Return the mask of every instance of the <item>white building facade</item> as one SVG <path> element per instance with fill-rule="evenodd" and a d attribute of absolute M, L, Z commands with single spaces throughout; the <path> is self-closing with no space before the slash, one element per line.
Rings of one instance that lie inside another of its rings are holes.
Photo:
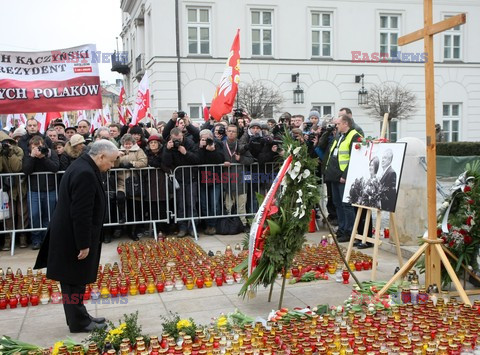
<path fill-rule="evenodd" d="M 312 108 L 318 109 L 321 114 L 336 114 L 341 107 L 351 107 L 356 122 L 361 125 L 367 135 L 378 136 L 380 131 L 379 119 L 370 117 L 358 103 L 358 93 L 362 83 L 355 83 L 355 76 L 364 74 L 365 89 L 384 83 L 398 83 L 416 95 L 418 109 L 410 119 L 397 122 L 392 128 L 392 138 L 410 136 L 425 139 L 425 113 L 423 40 L 400 48 L 396 40 L 401 36 L 419 29 L 423 26 L 423 1 L 419 0 L 332 0 L 328 1 L 310 0 L 212 0 L 206 1 L 188 0 L 122 0 L 123 26 L 121 34 L 124 50 L 128 56 L 128 73 L 123 77 L 128 97 L 134 97 L 139 81 L 145 72 L 149 76 L 152 111 L 157 120 L 168 120 L 174 110 L 182 109 L 195 118 L 201 115 L 202 93 L 209 104 L 223 72 L 228 54 L 236 31 L 240 28 L 241 82 L 260 81 L 282 92 L 285 100 L 281 112 L 307 115 Z M 462 12 L 467 14 L 467 24 L 435 36 L 434 44 L 436 111 L 436 122 L 441 124 L 448 141 L 475 141 L 480 139 L 480 4 L 477 0 L 438 1 L 434 2 L 434 23 Z M 304 92 L 304 103 L 293 104 L 293 91 L 298 84 L 292 81 L 292 75 L 299 72 L 299 84 Z M 377 61 L 381 52 L 401 60 Z M 363 59 L 375 60 L 366 63 Z M 273 113 L 275 119 L 280 113 Z"/>

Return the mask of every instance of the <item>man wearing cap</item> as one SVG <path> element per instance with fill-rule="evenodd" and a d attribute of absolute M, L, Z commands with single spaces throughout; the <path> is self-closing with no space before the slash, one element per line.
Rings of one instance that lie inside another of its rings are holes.
<path fill-rule="evenodd" d="M 312 110 L 309 114 L 308 119 L 307 121 L 311 123 L 312 126 L 318 126 L 319 124 L 320 117 L 320 113 L 318 111 L 314 110 Z"/>
<path fill-rule="evenodd" d="M 65 135 L 66 141 L 69 141 L 72 136 L 77 133 L 77 131 L 75 127 L 69 127 L 65 129 Z"/>
<path fill-rule="evenodd" d="M 10 217 L 4 220 L 5 224 L 1 224 L 8 230 L 14 229 L 13 220 L 15 220 L 16 225 L 16 229 L 26 229 L 28 222 L 28 216 L 26 203 L 22 204 L 22 200 L 26 195 L 25 186 L 19 188 L 21 176 L 13 176 L 11 177 L 4 177 L 2 187 L 4 192 L 8 193 L 10 199 L 9 208 Z M 16 141 L 12 138 L 8 137 L 3 131 L 0 131 L 0 173 L 17 173 L 22 171 L 23 150 L 17 146 Z M 12 239 L 11 233 L 7 234 L 2 234 L 0 238 L 5 240 L 2 250 L 10 250 Z M 28 247 L 26 235 L 22 232 L 19 237 L 21 249 Z M 4 205 L 7 201 L 2 201 Z M 24 194 L 21 197 L 20 193 Z"/>
<path fill-rule="evenodd" d="M 261 125 L 261 121 L 257 119 L 253 119 L 249 124 L 247 132 L 240 139 L 239 145 L 247 147 L 251 154 L 255 159 L 258 159 L 258 155 L 262 152 L 264 145 L 262 138 L 263 134 L 262 133 Z"/>
<path fill-rule="evenodd" d="M 65 145 L 64 152 L 69 161 L 68 165 L 69 165 L 75 160 L 80 157 L 83 153 L 85 148 L 85 137 L 79 134 L 74 134 L 70 139 Z"/>
<path fill-rule="evenodd" d="M 61 119 L 57 119 L 53 124 L 53 128 L 57 131 L 58 140 L 66 141 L 65 133 L 65 129 L 66 129 L 65 125 Z"/>

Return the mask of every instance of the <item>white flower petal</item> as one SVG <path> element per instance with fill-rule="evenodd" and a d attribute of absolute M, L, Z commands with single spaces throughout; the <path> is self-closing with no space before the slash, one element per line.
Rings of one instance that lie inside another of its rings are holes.
<path fill-rule="evenodd" d="M 296 155 L 300 152 L 301 148 L 300 146 L 298 147 L 293 150 L 293 154 Z"/>

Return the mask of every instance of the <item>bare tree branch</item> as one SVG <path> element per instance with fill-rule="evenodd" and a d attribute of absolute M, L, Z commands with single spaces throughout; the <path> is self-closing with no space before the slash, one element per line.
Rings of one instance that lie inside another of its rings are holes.
<path fill-rule="evenodd" d="M 372 117 L 373 119 L 382 120 L 385 113 L 389 112 L 389 121 L 395 118 L 398 120 L 409 119 L 416 110 L 416 95 L 398 84 L 384 84 L 372 87 L 369 91 L 368 96 L 368 103 L 364 107 Z"/>
<path fill-rule="evenodd" d="M 254 82 L 252 83 L 241 83 L 239 86 L 237 101 L 238 106 L 247 110 L 252 118 L 261 118 L 265 117 L 265 113 L 270 111 L 270 107 L 274 113 L 280 112 L 284 101 L 282 93 L 277 89 L 269 87 L 260 82 Z"/>

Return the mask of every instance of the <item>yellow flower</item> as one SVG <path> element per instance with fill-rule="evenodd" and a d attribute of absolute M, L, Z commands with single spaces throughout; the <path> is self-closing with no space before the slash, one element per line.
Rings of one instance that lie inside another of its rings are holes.
<path fill-rule="evenodd" d="M 217 327 L 219 327 L 226 326 L 228 322 L 228 320 L 226 316 L 222 316 L 218 318 L 217 323 Z"/>
<path fill-rule="evenodd" d="M 59 341 L 55 343 L 54 346 L 52 353 L 52 355 L 57 355 L 59 351 L 59 349 L 62 345 L 63 347 L 63 342 L 61 341 Z"/>
<path fill-rule="evenodd" d="M 181 319 L 183 320 L 178 321 L 176 326 L 179 331 L 180 329 L 192 326 L 192 324 L 189 320 L 185 319 Z"/>

